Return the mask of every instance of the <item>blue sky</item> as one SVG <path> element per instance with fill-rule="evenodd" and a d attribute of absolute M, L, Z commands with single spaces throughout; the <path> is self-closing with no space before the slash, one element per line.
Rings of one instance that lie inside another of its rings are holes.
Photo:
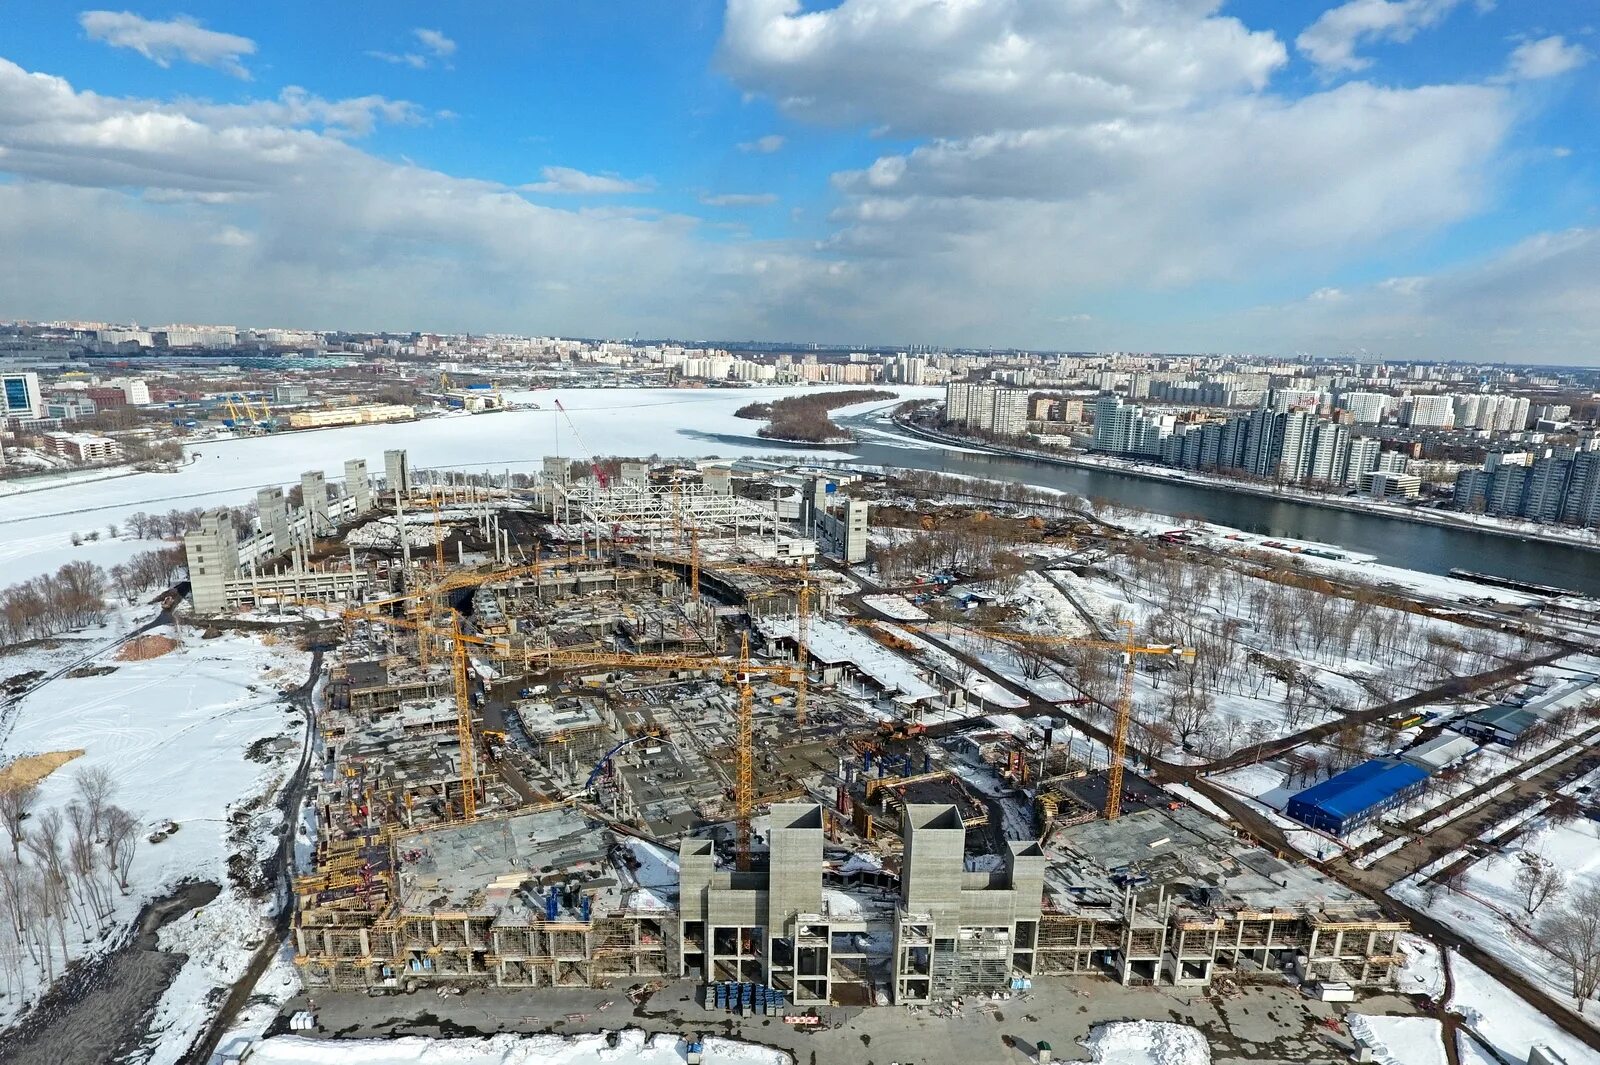
<path fill-rule="evenodd" d="M 1394 355 L 1600 362 L 1600 245 L 1594 127 L 1600 126 L 1599 14 L 1591 3 L 1455 0 L 1043 2 L 681 0 L 635 3 L 198 3 L 126 9 L 0 0 L 0 244 L 25 253 L 0 263 L 0 316 L 631 335 L 1150 350 L 1381 351 Z"/>

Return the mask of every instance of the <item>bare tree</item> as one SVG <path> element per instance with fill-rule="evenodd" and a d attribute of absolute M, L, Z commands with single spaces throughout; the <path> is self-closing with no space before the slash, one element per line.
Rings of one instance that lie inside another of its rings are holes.
<path fill-rule="evenodd" d="M 1559 869 L 1541 862 L 1529 861 L 1515 874 L 1514 884 L 1520 895 L 1526 912 L 1531 916 L 1546 902 L 1565 888 L 1565 880 Z"/>
<path fill-rule="evenodd" d="M 1545 947 L 1568 978 L 1570 991 L 1581 1013 L 1585 1004 L 1600 988 L 1600 886 L 1590 885 L 1570 894 L 1562 905 L 1539 923 L 1538 932 Z"/>
<path fill-rule="evenodd" d="M 38 799 L 38 788 L 36 783 L 0 788 L 0 823 L 4 826 L 12 847 L 14 860 L 20 859 L 20 848 L 26 833 L 23 823 L 30 815 Z"/>
<path fill-rule="evenodd" d="M 103 828 L 109 868 L 113 870 L 121 890 L 126 893 L 128 889 L 128 879 L 138 840 L 139 822 L 131 813 L 117 805 L 110 805 L 103 813 Z"/>
<path fill-rule="evenodd" d="M 100 839 L 102 817 L 105 809 L 116 788 L 109 772 L 102 767 L 86 767 L 76 772 L 74 783 L 87 813 L 91 839 Z"/>

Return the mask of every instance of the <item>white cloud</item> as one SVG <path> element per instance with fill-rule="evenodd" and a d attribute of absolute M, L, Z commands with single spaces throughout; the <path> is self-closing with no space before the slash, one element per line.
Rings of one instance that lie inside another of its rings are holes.
<path fill-rule="evenodd" d="M 130 48 L 164 68 L 179 59 L 194 64 L 218 69 L 242 79 L 249 79 L 249 74 L 241 59 L 256 52 L 256 43 L 247 37 L 205 29 L 196 19 L 180 15 L 168 21 L 150 20 L 126 11 L 91 10 L 80 13 L 79 23 L 91 39 L 102 41 L 114 47 Z"/>
<path fill-rule="evenodd" d="M 1299 346 L 1326 352 L 1363 348 L 1393 356 L 1487 358 L 1527 362 L 1600 363 L 1600 229 L 1580 228 L 1538 234 L 1484 261 L 1425 277 L 1395 277 L 1346 294 L 1335 302 L 1312 298 L 1295 305 L 1258 308 L 1238 319 L 1215 323 L 1234 336 L 1246 335 L 1277 350 Z"/>
<path fill-rule="evenodd" d="M 525 192 L 594 195 L 626 194 L 648 192 L 655 188 L 655 182 L 649 178 L 628 179 L 612 173 L 592 174 L 574 168 L 559 166 L 545 166 L 541 172 L 543 181 L 522 186 Z"/>
<path fill-rule="evenodd" d="M 788 335 L 849 294 L 824 261 L 771 242 L 714 240 L 692 216 L 610 208 L 561 209 L 531 202 L 514 188 L 381 159 L 328 130 L 281 123 L 339 109 L 283 100 L 224 106 L 101 96 L 0 59 L 0 248 L 0 288 L 8 310 L 43 317 L 77 314 L 132 319 L 291 321 L 373 327 L 644 332 L 717 335 L 732 321 L 753 335 Z"/>
<path fill-rule="evenodd" d="M 438 30 L 426 28 L 415 28 L 412 33 L 423 46 L 434 55 L 441 58 L 447 58 L 454 55 L 457 49 L 457 43 Z"/>
<path fill-rule="evenodd" d="M 1509 59 L 1506 75 L 1510 80 L 1535 80 L 1555 77 L 1578 68 L 1589 61 L 1591 53 L 1579 43 L 1566 41 L 1564 37 L 1557 35 L 1523 42 L 1513 50 Z"/>
<path fill-rule="evenodd" d="M 751 141 L 742 142 L 737 145 L 739 151 L 747 153 L 770 154 L 776 152 L 782 148 L 785 143 L 785 139 L 782 135 L 774 134 L 768 134 Z"/>
<path fill-rule="evenodd" d="M 1464 0 L 1349 0 L 1344 4 L 1326 11 L 1296 39 L 1296 48 L 1317 66 L 1330 73 L 1362 70 L 1371 65 L 1371 59 L 1355 54 L 1358 45 L 1375 42 L 1408 42 L 1418 31 L 1434 26 Z"/>
<path fill-rule="evenodd" d="M 777 202 L 778 196 L 773 193 L 729 193 L 725 194 L 703 194 L 698 198 L 700 203 L 707 206 L 720 207 L 766 206 Z"/>
<path fill-rule="evenodd" d="M 382 50 L 369 50 L 364 53 L 369 57 L 392 64 L 408 66 L 418 70 L 424 70 L 437 63 L 447 68 L 458 47 L 457 43 L 439 30 L 419 27 L 412 30 L 412 35 L 421 46 L 422 51 L 410 51 L 394 52 Z"/>
<path fill-rule="evenodd" d="M 1513 112 L 1504 89 L 1456 85 L 1397 91 L 1357 83 L 1291 102 L 1266 96 L 1241 97 L 1205 110 L 935 141 L 905 154 L 882 157 L 866 169 L 834 176 L 844 200 L 836 212 L 835 248 L 859 257 L 895 259 L 947 256 L 956 270 L 965 263 L 984 295 L 1049 286 L 1134 284 L 1164 286 L 1242 279 L 1302 263 L 1309 254 L 1326 263 L 1458 221 L 1481 209 L 1488 199 L 1486 171 L 1510 125 Z"/>
<path fill-rule="evenodd" d="M 428 57 L 417 53 L 395 53 L 378 50 L 367 50 L 364 54 L 371 58 L 377 59 L 392 64 L 409 66 L 417 70 L 427 69 L 429 64 Z"/>
<path fill-rule="evenodd" d="M 847 0 L 827 10 L 803 10 L 800 0 L 728 0 L 718 62 L 744 89 L 772 97 L 786 112 L 816 122 L 881 124 L 894 133 L 960 136 L 1001 128 L 1028 128 L 1072 117 L 1114 117 L 1182 106 L 1239 90 L 1261 89 L 1287 56 L 1273 33 L 1248 31 L 1236 18 L 1214 16 L 1218 0 L 1000 0 L 954 3 L 947 0 Z"/>

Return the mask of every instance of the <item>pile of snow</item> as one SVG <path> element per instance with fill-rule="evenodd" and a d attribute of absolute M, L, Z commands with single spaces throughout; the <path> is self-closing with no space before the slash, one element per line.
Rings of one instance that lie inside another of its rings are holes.
<path fill-rule="evenodd" d="M 1147 1021 L 1113 1022 L 1096 1026 L 1084 1044 L 1093 1052 L 1093 1061 L 1105 1065 L 1207 1065 L 1211 1060 L 1210 1050 L 1202 1034 L 1196 1028 L 1172 1023 Z"/>
<path fill-rule="evenodd" d="M 1371 1049 L 1374 1061 L 1382 1065 L 1447 1065 L 1448 1060 L 1443 1041 L 1441 1022 L 1433 1018 L 1370 1016 L 1350 1014 L 1347 1019 L 1351 1033 L 1361 1044 Z"/>
<path fill-rule="evenodd" d="M 617 1048 L 608 1047 L 604 1035 L 589 1035 L 567 1038 L 551 1035 L 529 1036 L 501 1035 L 485 1039 L 436 1039 L 413 1037 L 390 1040 L 321 1040 L 292 1036 L 275 1037 L 257 1044 L 250 1059 L 253 1065 L 601 1065 L 681 1065 L 684 1059 L 679 1037 L 660 1034 L 648 1040 L 642 1031 L 622 1031 Z M 790 1065 L 793 1059 L 784 1052 L 718 1038 L 705 1040 L 703 1061 L 710 1065 Z"/>

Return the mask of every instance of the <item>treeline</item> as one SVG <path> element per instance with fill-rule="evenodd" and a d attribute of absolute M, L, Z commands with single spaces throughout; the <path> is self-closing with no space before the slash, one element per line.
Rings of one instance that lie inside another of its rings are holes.
<path fill-rule="evenodd" d="M 769 423 L 757 432 L 762 438 L 820 443 L 839 439 L 847 435 L 827 417 L 832 409 L 855 404 L 896 398 L 893 392 L 869 389 L 857 389 L 789 397 L 775 401 L 749 404 L 735 411 L 735 416 L 750 419 L 767 419 Z"/>
<path fill-rule="evenodd" d="M 84 626 L 103 622 L 109 608 L 108 597 L 113 591 L 131 605 L 142 592 L 169 587 L 187 571 L 183 548 L 173 547 L 139 553 L 108 571 L 84 559 L 64 564 L 52 575 L 43 575 L 0 589 L 0 646 L 32 639 L 41 639 Z"/>
<path fill-rule="evenodd" d="M 132 813 L 111 802 L 116 786 L 105 769 L 89 768 L 74 774 L 75 796 L 64 808 L 37 809 L 39 794 L 37 783 L 0 788 L 0 823 L 8 845 L 0 845 L 0 954 L 11 960 L 0 966 L 0 993 L 8 1002 L 44 991 L 73 961 L 68 938 L 69 923 L 75 940 L 87 944 L 111 931 L 119 893 L 126 895 L 141 824 Z M 40 980 L 29 981 L 27 969 L 31 967 Z"/>

